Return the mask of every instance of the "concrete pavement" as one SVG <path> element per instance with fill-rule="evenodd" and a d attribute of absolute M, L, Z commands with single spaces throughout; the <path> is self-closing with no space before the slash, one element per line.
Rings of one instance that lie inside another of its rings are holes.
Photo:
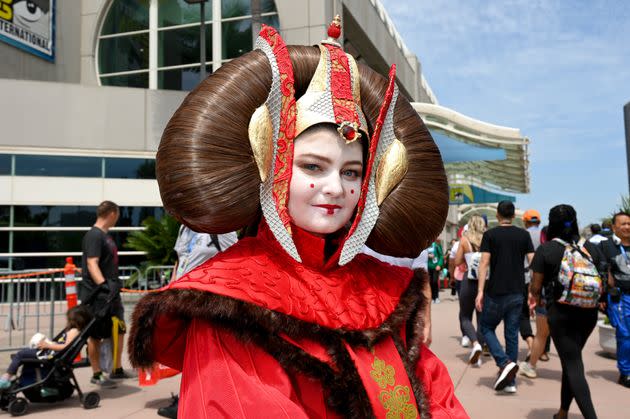
<path fill-rule="evenodd" d="M 469 367 L 466 362 L 470 350 L 459 346 L 460 336 L 458 321 L 458 302 L 444 291 L 440 296 L 443 303 L 433 306 L 433 343 L 431 348 L 446 363 L 456 388 L 456 394 L 472 418 L 497 419 L 509 418 L 548 419 L 556 412 L 559 405 L 561 372 L 559 359 L 552 344 L 551 358 L 549 362 L 540 362 L 538 366 L 539 377 L 532 380 L 519 375 L 517 380 L 518 392 L 513 395 L 495 393 L 492 389 L 497 369 L 490 357 L 482 357 L 484 364 L 479 368 Z M 76 395 L 65 401 L 49 405 L 30 404 L 29 418 L 61 419 L 87 417 L 91 419 L 139 418 L 158 418 L 155 410 L 168 404 L 171 392 L 178 393 L 179 376 L 162 380 L 152 387 L 138 387 L 137 380 L 124 380 L 114 389 L 98 389 L 102 399 L 99 408 L 92 410 L 83 410 Z M 584 350 L 585 368 L 593 399 L 599 418 L 607 419 L 628 417 L 630 390 L 615 384 L 618 376 L 615 361 L 599 355 L 598 332 L 596 328 Z M 90 368 L 80 368 L 75 372 L 84 391 L 95 390 L 95 386 L 89 384 Z M 570 409 L 570 419 L 581 418 L 575 402 Z M 520 360 L 524 359 L 526 353 L 525 344 L 520 341 Z M 7 412 L 0 412 L 0 419 L 11 417 Z"/>

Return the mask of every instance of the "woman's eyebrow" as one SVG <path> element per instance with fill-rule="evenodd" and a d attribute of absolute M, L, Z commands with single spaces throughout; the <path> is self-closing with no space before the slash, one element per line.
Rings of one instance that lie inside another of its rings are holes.
<path fill-rule="evenodd" d="M 362 161 L 354 160 L 352 161 L 348 161 L 344 163 L 347 165 L 356 165 L 363 166 L 363 162 Z"/>
<path fill-rule="evenodd" d="M 300 154 L 300 155 L 296 157 L 296 159 L 309 158 L 317 159 L 318 160 L 331 164 L 332 160 L 328 158 L 327 157 L 312 153 L 306 153 L 304 154 Z"/>

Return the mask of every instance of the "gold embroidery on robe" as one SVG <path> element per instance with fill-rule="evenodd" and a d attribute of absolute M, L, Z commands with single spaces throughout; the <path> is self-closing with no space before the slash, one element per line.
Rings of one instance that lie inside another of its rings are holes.
<path fill-rule="evenodd" d="M 396 419 L 400 418 L 407 419 L 414 419 L 418 417 L 417 409 L 410 402 L 410 389 L 406 386 L 396 385 L 391 391 L 383 390 L 379 395 L 379 399 L 387 411 L 386 418 L 389 419 Z"/>
<path fill-rule="evenodd" d="M 380 388 L 384 389 L 388 386 L 393 386 L 395 383 L 395 370 L 391 365 L 387 365 L 384 361 L 376 357 L 372 365 L 372 370 L 370 373 L 371 377 L 376 381 Z"/>
<path fill-rule="evenodd" d="M 415 419 L 419 416 L 415 405 L 411 402 L 410 387 L 401 385 L 395 385 L 395 371 L 394 367 L 388 364 L 383 360 L 377 357 L 372 349 L 374 356 L 374 360 L 370 374 L 372 378 L 382 390 L 378 397 L 386 412 L 386 419 L 396 419 L 400 418 L 407 419 Z"/>

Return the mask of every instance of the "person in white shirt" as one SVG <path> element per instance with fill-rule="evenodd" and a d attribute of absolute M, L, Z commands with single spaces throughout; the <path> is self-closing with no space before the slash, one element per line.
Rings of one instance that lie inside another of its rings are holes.
<path fill-rule="evenodd" d="M 590 242 L 594 244 L 598 244 L 608 238 L 600 234 L 602 229 L 600 225 L 598 224 L 592 224 L 591 223 L 590 228 L 592 235 L 588 242 Z"/>

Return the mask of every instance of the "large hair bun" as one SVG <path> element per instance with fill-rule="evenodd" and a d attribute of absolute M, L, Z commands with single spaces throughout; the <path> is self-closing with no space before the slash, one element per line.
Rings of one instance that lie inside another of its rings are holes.
<path fill-rule="evenodd" d="M 265 102 L 271 85 L 271 69 L 264 53 L 254 51 L 225 64 L 190 93 L 170 120 L 163 134 L 157 155 L 156 171 L 162 199 L 166 210 L 193 230 L 208 233 L 224 233 L 240 229 L 257 221 L 260 216 L 259 190 L 260 178 L 248 137 L 248 124 L 255 109 Z M 427 129 L 406 98 L 399 95 L 395 110 L 394 121 L 396 136 L 406 147 L 409 164 L 407 174 L 380 206 L 380 216 L 367 242 L 368 246 L 381 253 L 403 257 L 416 257 L 442 230 L 448 207 L 447 182 L 440 154 Z M 377 117 L 387 86 L 387 79 L 360 63 L 362 107 L 369 124 L 373 124 Z M 320 53 L 318 47 L 288 46 L 294 70 L 296 99 L 305 92 L 318 64 Z"/>

